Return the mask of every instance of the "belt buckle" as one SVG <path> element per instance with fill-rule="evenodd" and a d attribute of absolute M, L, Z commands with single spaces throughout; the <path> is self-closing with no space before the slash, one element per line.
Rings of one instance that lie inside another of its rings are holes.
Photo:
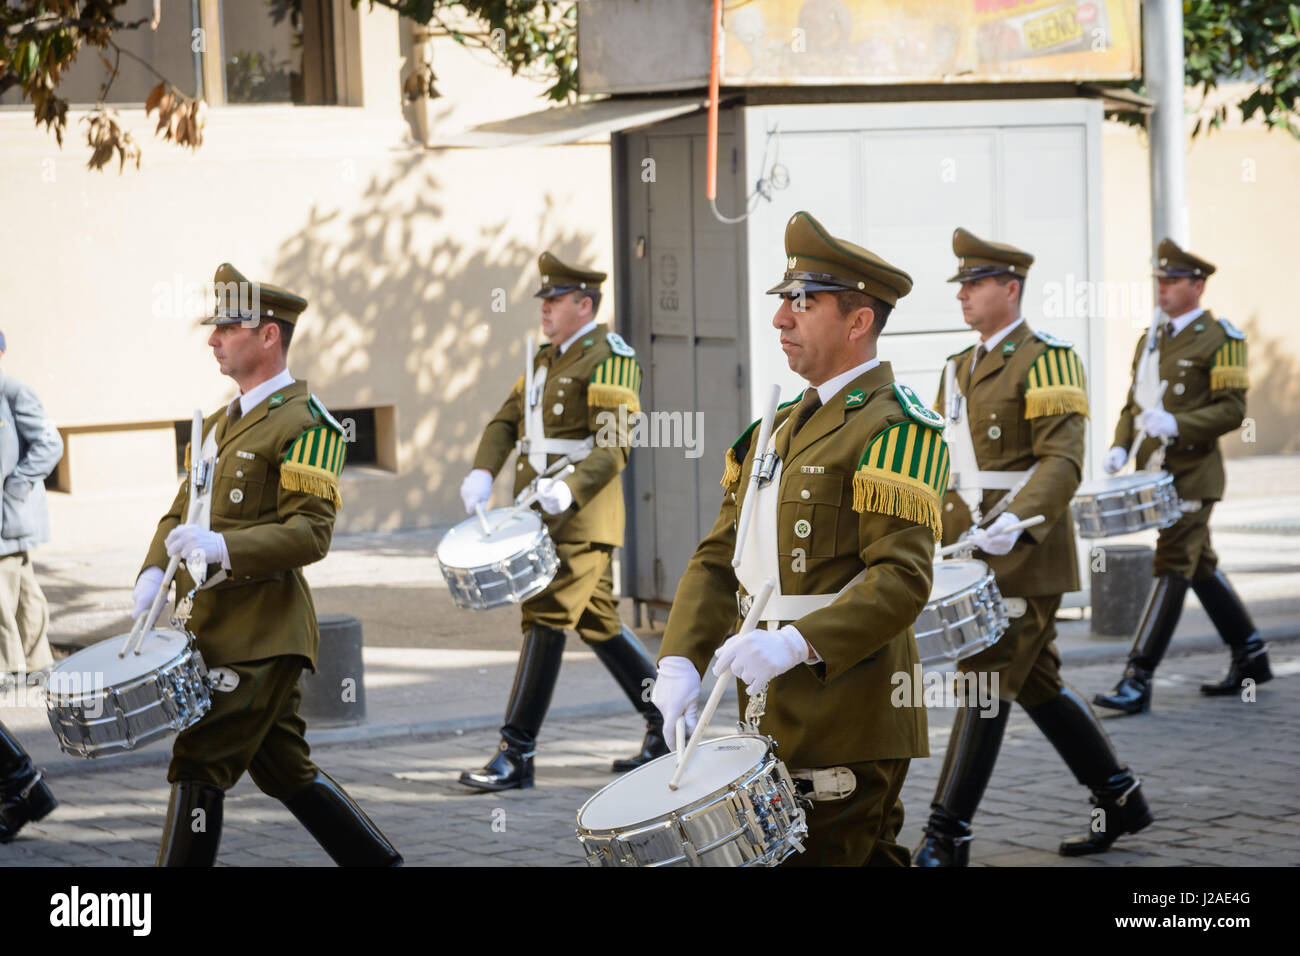
<path fill-rule="evenodd" d="M 738 616 L 742 619 L 746 618 L 754 602 L 754 596 L 749 594 L 744 594 L 738 591 L 736 594 L 738 612 Z"/>

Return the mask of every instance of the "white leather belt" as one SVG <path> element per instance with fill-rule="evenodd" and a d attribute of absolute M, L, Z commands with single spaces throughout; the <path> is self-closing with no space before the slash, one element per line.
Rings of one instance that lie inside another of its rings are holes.
<path fill-rule="evenodd" d="M 864 580 L 866 576 L 865 567 L 837 592 L 805 595 L 795 595 L 773 594 L 769 599 L 759 620 L 763 622 L 792 622 L 830 605 L 850 588 Z M 738 615 L 743 619 L 747 614 L 753 602 L 753 595 L 737 592 Z"/>
<path fill-rule="evenodd" d="M 1008 490 L 1013 488 L 1022 480 L 1030 474 L 1030 470 L 1016 471 L 988 471 L 981 470 L 954 474 L 955 482 L 953 487 L 970 488 L 978 488 L 984 490 Z"/>
<path fill-rule="evenodd" d="M 516 446 L 521 456 L 527 456 L 531 453 L 566 455 L 573 462 L 581 461 L 592 453 L 594 446 L 594 437 L 585 440 L 545 438 L 531 440 L 524 438 L 517 441 Z"/>

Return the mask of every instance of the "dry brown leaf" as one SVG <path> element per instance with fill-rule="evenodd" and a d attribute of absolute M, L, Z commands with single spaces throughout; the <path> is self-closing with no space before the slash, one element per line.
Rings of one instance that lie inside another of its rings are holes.
<path fill-rule="evenodd" d="M 145 106 L 147 115 L 160 104 L 166 91 L 166 84 L 161 82 L 152 89 L 147 98 Z"/>

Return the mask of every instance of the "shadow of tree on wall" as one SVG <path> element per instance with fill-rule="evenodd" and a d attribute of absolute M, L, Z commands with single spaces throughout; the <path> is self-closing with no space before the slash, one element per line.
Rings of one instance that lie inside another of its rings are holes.
<path fill-rule="evenodd" d="M 305 324 L 291 351 L 291 366 L 327 404 L 340 407 L 395 404 L 398 471 L 350 481 L 337 530 L 348 532 L 433 526 L 463 519 L 458 484 L 469 469 L 481 432 L 523 370 L 525 340 L 530 331 L 539 341 L 536 258 L 546 248 L 568 261 L 594 262 L 603 257 L 591 236 L 572 226 L 589 213 L 563 209 L 538 172 L 530 179 L 528 162 L 513 163 L 500 189 L 518 193 L 540 212 L 528 243 L 510 218 L 483 221 L 474 229 L 447 220 L 444 201 L 458 186 L 439 177 L 440 153 L 422 150 L 400 158 L 369 180 L 357 208 L 342 214 L 313 207 L 310 218 L 284 246 L 273 272 L 280 284 L 307 292 L 317 322 Z"/>
<path fill-rule="evenodd" d="M 1282 454 L 1300 451 L 1300 433 L 1294 425 L 1300 415 L 1300 361 L 1281 339 L 1268 337 L 1263 332 L 1257 316 L 1253 315 L 1241 325 L 1247 337 L 1247 355 L 1251 382 L 1247 398 L 1247 417 L 1254 420 L 1254 442 L 1248 441 L 1250 430 L 1243 429 L 1224 436 L 1221 445 L 1224 455 L 1229 458 L 1251 455 Z"/>

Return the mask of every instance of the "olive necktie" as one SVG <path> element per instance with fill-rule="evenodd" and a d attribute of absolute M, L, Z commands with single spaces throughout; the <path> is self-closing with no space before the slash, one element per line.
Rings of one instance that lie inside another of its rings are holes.
<path fill-rule="evenodd" d="M 810 388 L 805 394 L 797 409 L 791 432 L 793 438 L 822 404 L 820 397 L 816 389 Z"/>
<path fill-rule="evenodd" d="M 967 391 L 968 393 L 973 380 L 974 373 L 979 363 L 989 351 L 981 343 L 977 348 L 967 380 Z"/>

